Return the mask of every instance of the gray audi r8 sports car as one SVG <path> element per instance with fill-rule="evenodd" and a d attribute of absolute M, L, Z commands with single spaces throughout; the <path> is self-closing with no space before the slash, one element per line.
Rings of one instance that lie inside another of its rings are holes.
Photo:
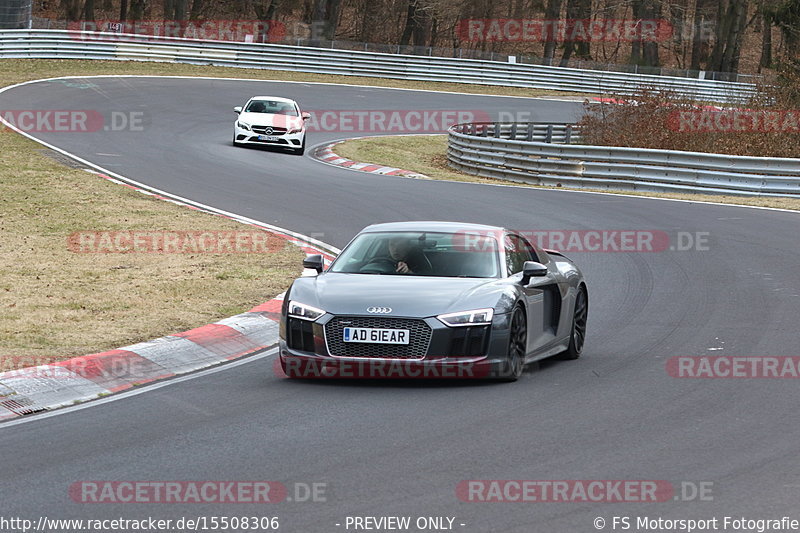
<path fill-rule="evenodd" d="M 511 381 L 518 379 L 527 363 L 558 355 L 564 359 L 578 359 L 584 347 L 589 297 L 584 279 L 576 265 L 558 252 L 536 248 L 519 232 L 492 226 L 446 222 L 406 222 L 371 225 L 358 234 L 325 271 L 321 255 L 307 256 L 302 265 L 316 274 L 297 278 L 285 295 L 280 326 L 280 363 L 288 377 L 397 378 L 460 378 L 485 377 Z"/>

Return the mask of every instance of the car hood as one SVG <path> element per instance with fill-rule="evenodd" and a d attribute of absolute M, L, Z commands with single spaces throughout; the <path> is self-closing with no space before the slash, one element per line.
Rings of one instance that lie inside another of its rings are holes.
<path fill-rule="evenodd" d="M 239 121 L 252 125 L 278 127 L 289 129 L 293 127 L 300 127 L 303 123 L 302 118 L 293 116 L 282 115 L 266 113 L 256 113 L 242 112 L 239 116 Z"/>
<path fill-rule="evenodd" d="M 324 310 L 336 315 L 366 315 L 368 307 L 387 307 L 393 309 L 387 316 L 429 317 L 444 313 L 484 308 L 494 308 L 504 292 L 504 285 L 498 279 L 453 278 L 418 276 L 324 273 L 318 276 L 297 279 L 290 290 L 289 298 Z"/>

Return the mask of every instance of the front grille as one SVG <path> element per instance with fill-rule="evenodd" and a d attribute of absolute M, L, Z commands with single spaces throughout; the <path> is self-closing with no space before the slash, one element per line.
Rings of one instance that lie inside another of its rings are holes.
<path fill-rule="evenodd" d="M 261 126 L 255 125 L 250 127 L 254 133 L 265 135 L 272 135 L 277 136 L 285 134 L 288 130 L 285 128 L 277 127 Z M 266 133 L 267 128 L 271 128 L 272 133 Z"/>
<path fill-rule="evenodd" d="M 385 317 L 336 317 L 325 325 L 325 334 L 329 353 L 334 356 L 341 357 L 373 358 L 421 359 L 426 355 L 431 338 L 432 330 L 423 320 Z M 343 331 L 345 327 L 377 328 L 388 329 L 409 329 L 409 345 L 402 345 L 352 343 L 344 343 L 343 338 Z"/>

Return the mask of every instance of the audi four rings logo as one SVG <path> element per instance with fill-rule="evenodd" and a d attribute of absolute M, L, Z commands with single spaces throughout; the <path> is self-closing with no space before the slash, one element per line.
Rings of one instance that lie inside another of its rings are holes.
<path fill-rule="evenodd" d="M 386 314 L 391 313 L 392 309 L 388 307 L 369 307 L 368 309 L 367 307 L 367 312 L 377 314 Z"/>

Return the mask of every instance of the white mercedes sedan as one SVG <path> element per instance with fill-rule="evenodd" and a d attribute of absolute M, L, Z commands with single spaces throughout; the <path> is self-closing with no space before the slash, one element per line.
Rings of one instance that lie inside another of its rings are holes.
<path fill-rule="evenodd" d="M 234 125 L 234 131 L 233 142 L 234 146 L 245 145 L 266 145 L 289 149 L 301 156 L 305 150 L 306 127 L 304 122 L 310 117 L 309 113 L 302 113 L 296 101 L 290 99 L 270 96 L 254 96 L 242 107 L 234 107 L 234 111 L 239 115 Z"/>

